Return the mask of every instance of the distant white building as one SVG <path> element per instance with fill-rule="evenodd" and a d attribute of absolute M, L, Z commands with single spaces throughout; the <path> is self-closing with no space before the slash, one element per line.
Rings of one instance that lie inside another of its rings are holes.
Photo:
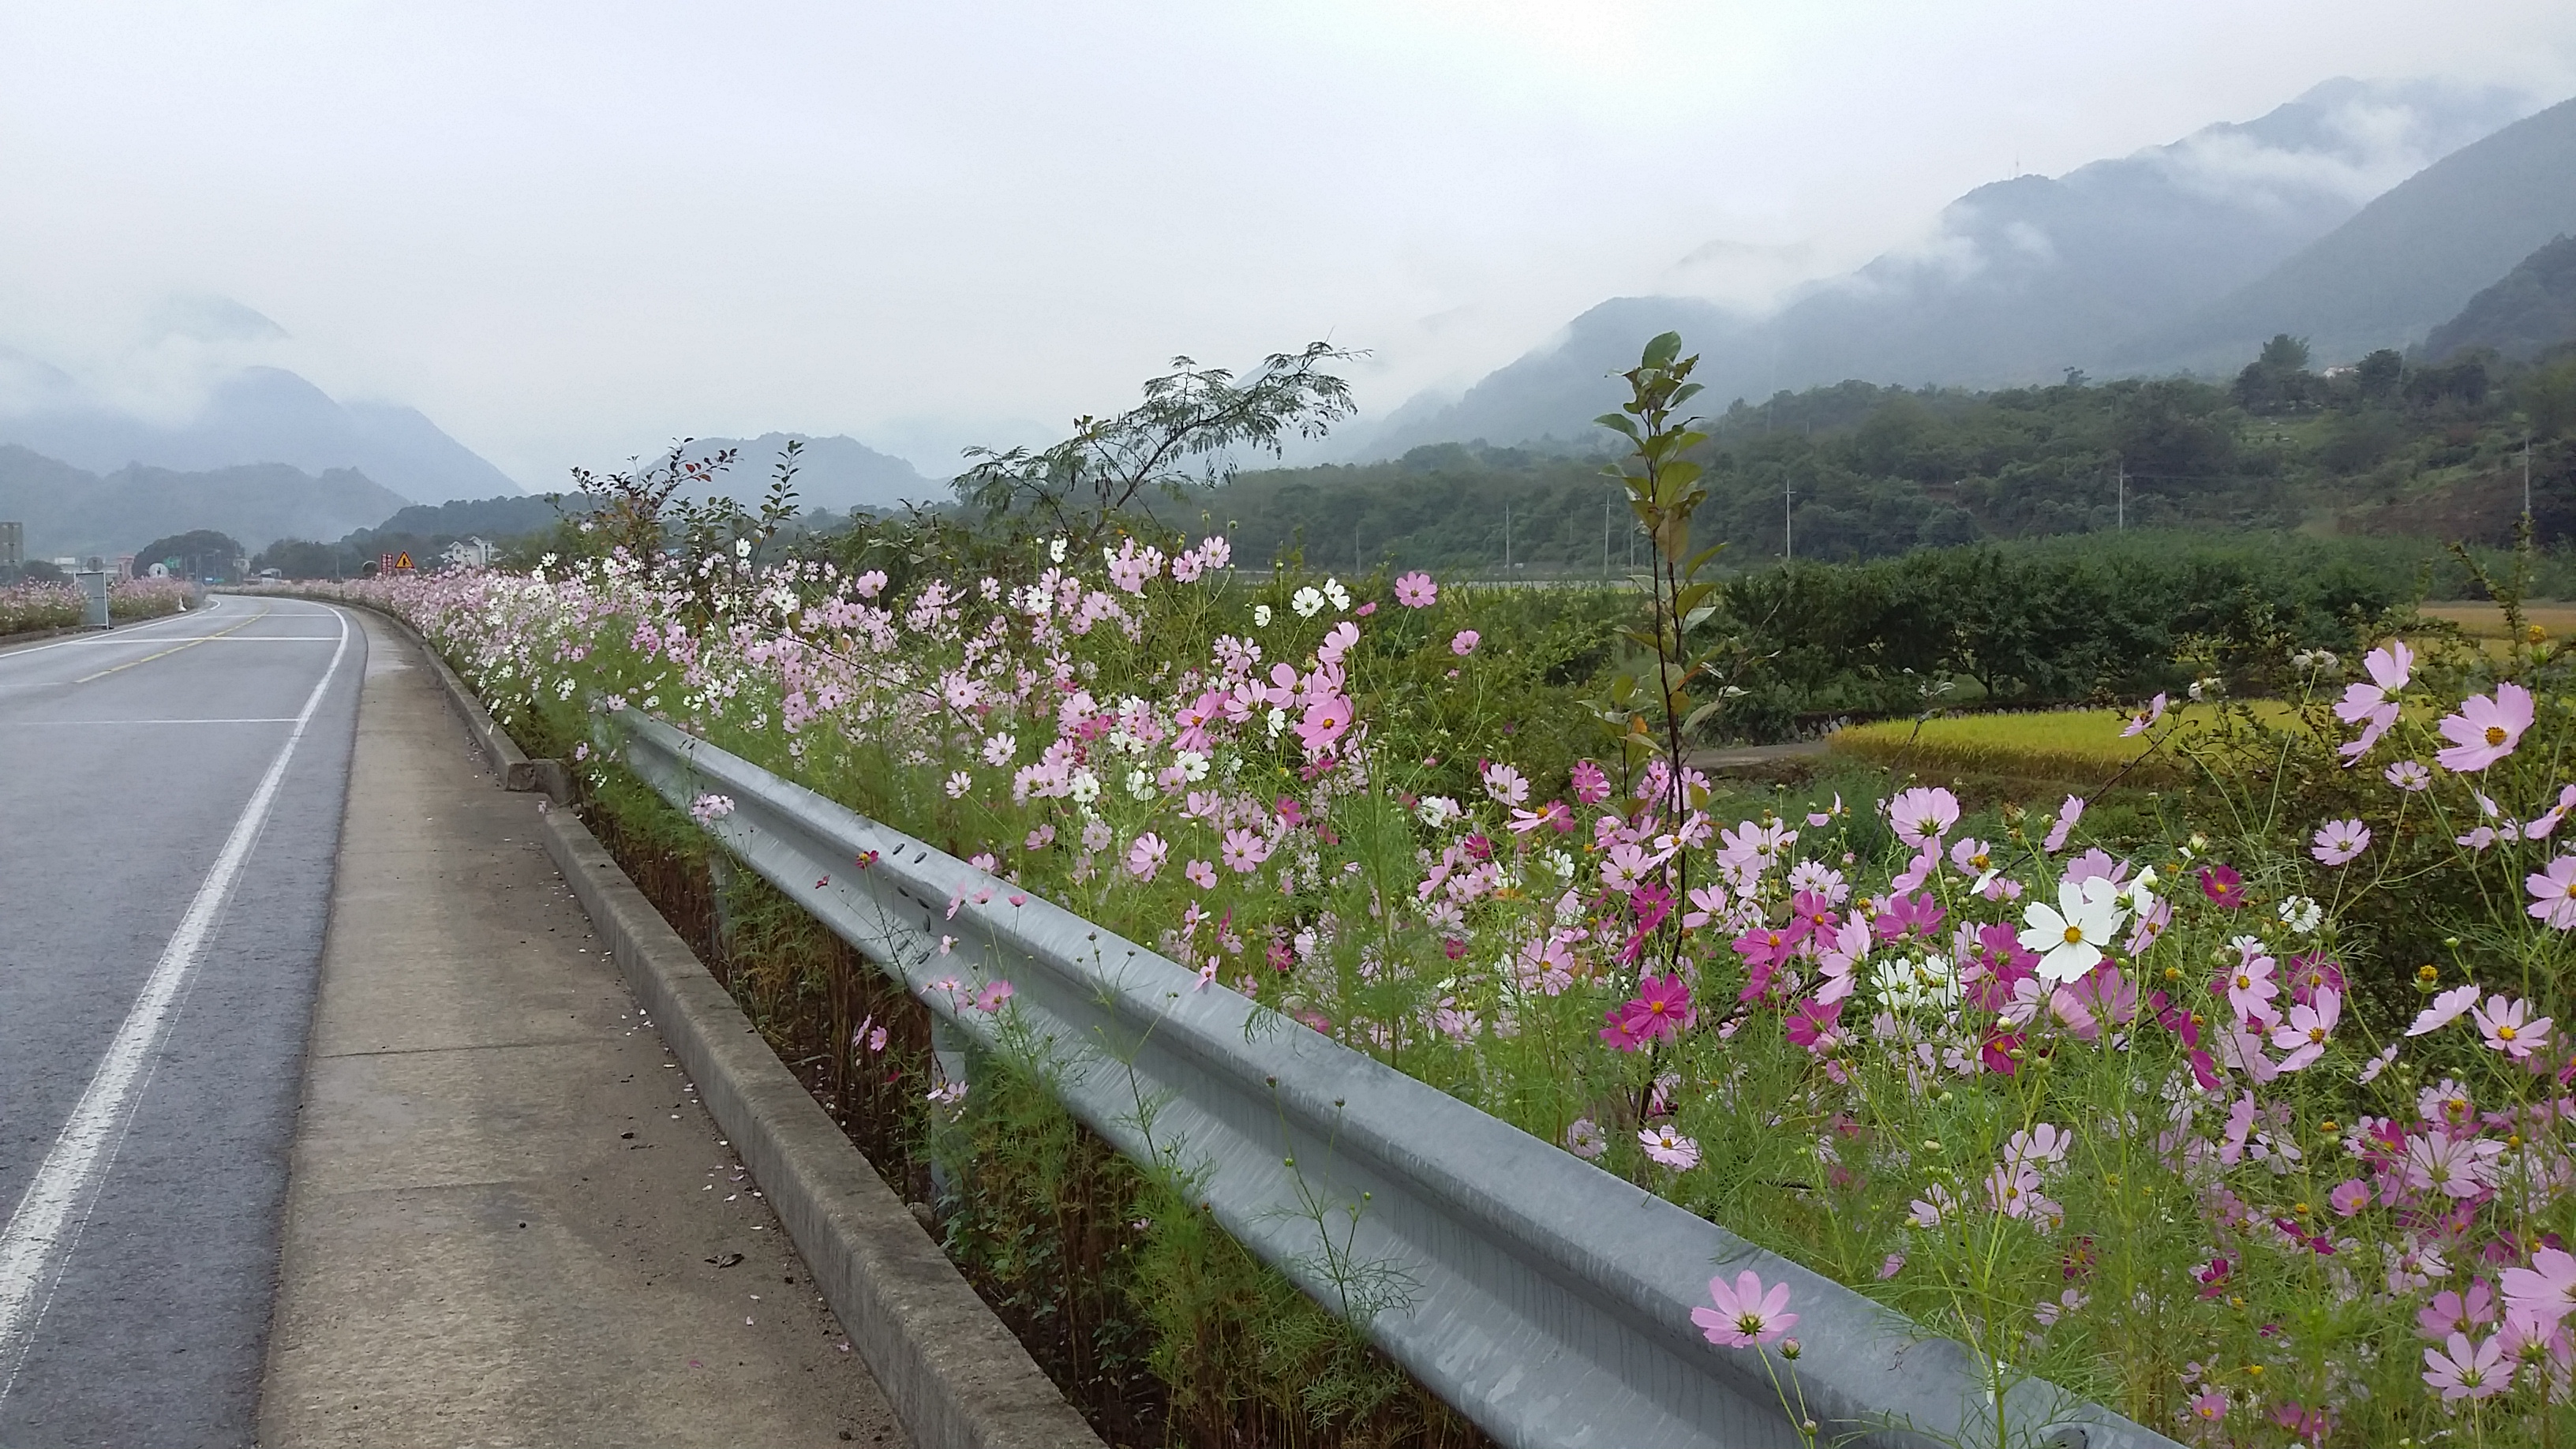
<path fill-rule="evenodd" d="M 487 568 L 491 566 L 497 550 L 491 542 L 478 537 L 471 537 L 449 544 L 441 556 L 450 568 Z"/>

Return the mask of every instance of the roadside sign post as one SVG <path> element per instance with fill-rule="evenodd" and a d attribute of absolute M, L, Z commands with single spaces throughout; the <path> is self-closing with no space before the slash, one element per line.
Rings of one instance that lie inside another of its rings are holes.
<path fill-rule="evenodd" d="M 85 627 L 104 629 L 110 626 L 109 588 L 110 577 L 99 559 L 91 559 L 90 566 L 77 572 L 76 578 L 83 597 Z"/>

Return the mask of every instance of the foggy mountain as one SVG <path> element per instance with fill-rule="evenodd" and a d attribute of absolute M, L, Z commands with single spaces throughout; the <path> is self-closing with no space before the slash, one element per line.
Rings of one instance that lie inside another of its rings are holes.
<path fill-rule="evenodd" d="M 2469 348 L 2492 348 L 2505 357 L 2527 361 L 2548 348 L 2576 341 L 2576 237 L 2559 236 L 2527 257 L 2500 281 L 2472 297 L 2459 314 L 2431 331 L 2423 345 L 2427 360 L 2438 362 Z"/>
<path fill-rule="evenodd" d="M 230 535 L 255 551 L 280 537 L 334 537 L 373 524 L 404 507 L 407 501 L 352 469 L 327 469 L 315 476 L 285 464 L 263 463 L 191 472 L 134 464 L 102 476 L 19 446 L 0 444 L 0 518 L 23 521 L 29 557 L 112 555 L 129 552 L 158 537 L 207 528 Z"/>
<path fill-rule="evenodd" d="M 723 486 L 715 491 L 754 507 L 765 495 L 781 452 L 790 438 L 803 442 L 794 483 L 799 507 L 840 512 L 856 507 L 892 510 L 911 500 L 946 501 L 951 495 L 946 481 L 926 478 L 911 463 L 869 447 L 845 435 L 820 436 L 773 432 L 749 439 L 697 438 L 686 446 L 690 458 L 706 458 L 727 448 L 737 449 L 737 460 L 721 478 Z"/>
<path fill-rule="evenodd" d="M 1813 286 L 1774 314 L 1756 318 L 1683 296 L 1612 298 L 1575 319 L 1559 338 L 1486 377 L 1454 402 L 1415 398 L 1363 438 L 1365 456 L 1388 457 L 1429 440 L 1584 438 L 1620 393 L 1608 373 L 1632 365 L 1645 338 L 1675 327 L 1704 359 L 1699 374 L 1716 404 L 1853 378 L 1886 383 L 1988 386 L 2055 380 L 2069 367 L 2098 368 L 2122 344 L 2250 285 L 2356 217 L 2372 199 L 2429 164 L 2509 125 L 2521 108 L 2510 93 L 2432 83 L 2335 79 L 2251 122 L 2212 125 L 2175 143 L 2084 166 L 2061 177 L 2026 176 L 1977 188 L 1944 209 L 1929 241 L 1881 256 L 1855 273 Z M 2510 257 L 2471 281 L 2461 298 L 2511 265 Z M 2233 368 L 2252 355 L 2251 344 L 2231 353 Z"/>
<path fill-rule="evenodd" d="M 2247 286 L 2218 299 L 2174 327 L 2152 334 L 2118 354 L 2134 371 L 2217 370 L 2239 366 L 2270 336 L 2284 332 L 2307 338 L 2321 361 L 2348 361 L 2374 348 L 2411 346 L 2556 235 L 2576 231 L 2576 99 L 2531 116 L 2438 162 L 2374 200 L 2346 223 Z"/>
<path fill-rule="evenodd" d="M 159 422 L 116 406 L 40 360 L 0 348 L 0 439 L 101 474 L 135 463 L 171 470 L 209 470 L 249 464 L 283 464 L 310 473 L 355 468 L 407 501 L 436 501 L 522 492 L 517 483 L 410 407 L 374 402 L 339 402 L 295 373 L 264 365 L 238 368 L 220 375 L 192 416 L 181 422 Z"/>

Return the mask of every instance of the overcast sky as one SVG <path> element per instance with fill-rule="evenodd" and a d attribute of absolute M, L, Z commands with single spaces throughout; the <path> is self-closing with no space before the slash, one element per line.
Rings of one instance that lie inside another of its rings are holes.
<path fill-rule="evenodd" d="M 847 431 L 935 463 L 960 441 L 1054 432 L 1075 412 L 1115 410 L 1174 352 L 1231 363 L 1321 337 L 1375 351 L 1358 375 L 1369 410 L 1474 380 L 1604 297 L 1683 285 L 1746 302 L 1905 242 L 1951 197 L 2019 170 L 2052 173 L 2266 111 L 2333 74 L 2504 83 L 2546 102 L 2576 92 L 2576 7 L 2565 0 L 2186 0 L 2162 4 L 1344 0 L 1154 3 L 351 3 L 61 4 L 0 0 L 0 337 L 141 403 L 175 408 L 210 360 L 285 364 L 339 395 L 409 402 L 528 485 L 554 486 L 570 463 L 610 464 L 678 435 Z M 285 339 L 170 340 L 173 317 L 213 333 L 202 297 L 231 297 L 278 323 Z"/>

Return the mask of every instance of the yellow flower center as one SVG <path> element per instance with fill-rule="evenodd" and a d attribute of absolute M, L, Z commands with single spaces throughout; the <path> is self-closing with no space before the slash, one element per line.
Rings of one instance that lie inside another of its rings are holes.
<path fill-rule="evenodd" d="M 2515 1040 L 2517 1035 L 2516 1029 L 2510 1024 L 2499 1025 L 2496 1033 L 2499 1039 L 2507 1041 Z"/>
<path fill-rule="evenodd" d="M 2487 744 L 2491 747 L 2499 747 L 2505 743 L 2507 736 L 2507 731 L 2501 727 L 2491 725 L 2485 731 L 2485 737 Z"/>
<path fill-rule="evenodd" d="M 2070 944 L 2080 943 L 2083 939 L 2083 933 L 2080 927 L 2071 923 L 2065 927 L 2064 936 L 2065 941 Z"/>

